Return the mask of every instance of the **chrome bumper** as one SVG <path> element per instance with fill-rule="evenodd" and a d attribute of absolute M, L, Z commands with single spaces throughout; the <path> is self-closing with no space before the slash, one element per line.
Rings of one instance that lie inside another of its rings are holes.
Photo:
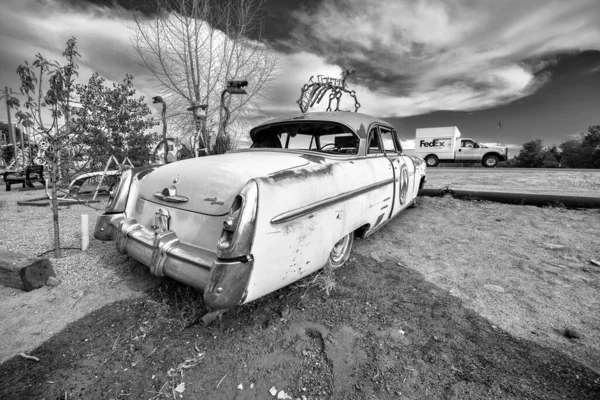
<path fill-rule="evenodd" d="M 246 297 L 248 284 L 254 265 L 254 259 L 250 256 L 242 260 L 218 260 L 215 253 L 182 243 L 174 231 L 155 232 L 148 229 L 139 224 L 135 218 L 126 218 L 122 212 L 117 214 L 104 214 L 99 218 L 95 228 L 94 237 L 99 240 L 106 241 L 115 241 L 118 251 L 123 254 L 127 254 L 149 267 L 150 271 L 156 276 L 168 276 L 178 281 L 203 291 L 205 304 L 214 309 L 226 309 L 244 303 Z"/>
<path fill-rule="evenodd" d="M 107 241 L 115 240 L 118 251 L 123 254 L 127 254 L 149 267 L 150 271 L 157 276 L 168 276 L 178 281 L 204 291 L 208 284 L 212 267 L 216 259 L 216 254 L 209 251 L 181 243 L 174 231 L 155 232 L 148 229 L 139 224 L 135 218 L 126 218 L 123 213 L 102 215 L 97 222 L 94 235 L 96 239 Z"/>

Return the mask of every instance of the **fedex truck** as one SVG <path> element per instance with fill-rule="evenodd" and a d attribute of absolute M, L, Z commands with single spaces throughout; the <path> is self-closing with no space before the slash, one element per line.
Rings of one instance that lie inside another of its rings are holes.
<path fill-rule="evenodd" d="M 500 146 L 488 146 L 480 144 L 474 140 L 469 138 L 461 138 L 461 134 L 457 127 L 451 127 L 420 128 L 416 129 L 415 142 L 415 155 L 425 159 L 428 167 L 436 167 L 440 162 L 447 163 L 451 162 L 468 163 L 480 163 L 485 167 L 493 168 L 497 166 L 498 162 L 507 160 L 508 156 L 508 151 L 506 147 Z"/>

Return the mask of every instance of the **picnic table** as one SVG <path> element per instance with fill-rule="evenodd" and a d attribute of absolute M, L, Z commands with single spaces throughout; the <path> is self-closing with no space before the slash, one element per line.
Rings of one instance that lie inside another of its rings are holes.
<path fill-rule="evenodd" d="M 36 182 L 43 183 L 41 184 L 45 185 L 44 172 L 44 165 L 30 165 L 25 168 L 25 170 L 19 171 L 6 171 L 3 175 L 3 179 L 5 183 L 6 191 L 10 191 L 13 184 L 22 184 L 23 189 L 27 186 L 31 188 L 35 187 L 33 183 Z"/>

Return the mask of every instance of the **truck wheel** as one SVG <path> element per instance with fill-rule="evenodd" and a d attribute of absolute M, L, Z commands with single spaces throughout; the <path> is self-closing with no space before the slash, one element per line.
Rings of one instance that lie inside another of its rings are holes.
<path fill-rule="evenodd" d="M 351 232 L 338 241 L 334 246 L 325 265 L 325 270 L 334 270 L 339 268 L 343 266 L 347 261 L 349 259 L 353 244 L 354 238 L 354 232 Z"/>
<path fill-rule="evenodd" d="M 426 163 L 428 167 L 436 167 L 439 163 L 438 157 L 434 155 L 430 155 L 425 158 Z"/>
<path fill-rule="evenodd" d="M 491 168 L 492 168 L 496 167 L 499 161 L 498 157 L 493 155 L 489 155 L 484 158 L 482 163 L 484 167 Z"/>

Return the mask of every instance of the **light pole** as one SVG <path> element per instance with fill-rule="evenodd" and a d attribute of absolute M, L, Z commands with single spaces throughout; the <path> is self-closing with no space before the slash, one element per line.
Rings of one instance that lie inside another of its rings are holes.
<path fill-rule="evenodd" d="M 162 115 L 163 133 L 164 159 L 164 163 L 167 164 L 168 162 L 168 151 L 167 128 L 166 115 L 167 107 L 167 103 L 163 100 L 161 96 L 156 96 L 152 98 L 153 104 L 162 103 Z"/>
<path fill-rule="evenodd" d="M 229 93 L 231 95 L 244 95 L 248 93 L 243 88 L 248 86 L 248 81 L 244 80 L 235 80 L 231 81 L 227 81 L 227 86 L 221 95 L 221 110 L 225 112 L 224 119 L 220 111 L 221 120 L 221 124 L 216 140 L 216 154 L 223 154 L 227 149 L 227 141 L 226 128 L 230 115 L 228 107 L 225 104 L 225 94 Z"/>

